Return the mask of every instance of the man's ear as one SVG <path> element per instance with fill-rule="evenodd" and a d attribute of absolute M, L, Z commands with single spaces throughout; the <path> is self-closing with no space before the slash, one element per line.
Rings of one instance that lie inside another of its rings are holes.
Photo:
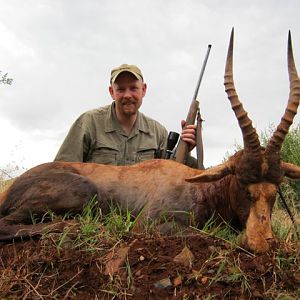
<path fill-rule="evenodd" d="M 146 94 L 147 88 L 147 84 L 145 83 L 143 83 L 143 88 L 142 86 L 143 92 L 143 98 Z"/>
<path fill-rule="evenodd" d="M 109 92 L 113 100 L 114 100 L 114 92 L 112 87 L 110 84 L 109 88 Z"/>

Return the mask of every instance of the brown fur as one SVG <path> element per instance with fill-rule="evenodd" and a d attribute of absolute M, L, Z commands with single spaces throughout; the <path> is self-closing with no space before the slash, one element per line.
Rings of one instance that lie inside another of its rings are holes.
<path fill-rule="evenodd" d="M 276 184 L 265 180 L 264 176 L 259 172 L 260 166 L 256 164 L 250 164 L 250 174 L 247 178 L 251 180 L 250 184 L 244 181 L 239 181 L 240 175 L 228 175 L 212 182 L 202 183 L 190 183 L 185 180 L 191 178 L 204 177 L 207 172 L 221 172 L 218 167 L 213 168 L 206 171 L 196 170 L 170 160 L 152 160 L 132 166 L 117 167 L 90 163 L 76 163 L 54 162 L 38 166 L 28 171 L 18 178 L 4 195 L 5 199 L 0 208 L 0 239 L 4 240 L 39 233 L 43 226 L 36 227 L 28 225 L 32 214 L 40 217 L 49 210 L 57 213 L 74 212 L 80 211 L 93 195 L 97 194 L 100 207 L 106 212 L 110 203 L 118 204 L 125 212 L 128 208 L 135 216 L 141 212 L 143 218 L 157 219 L 166 214 L 182 225 L 188 225 L 190 221 L 185 211 L 194 215 L 197 225 L 201 227 L 214 214 L 221 220 L 231 222 L 237 227 L 246 228 L 244 241 L 246 246 L 255 251 L 265 251 L 268 247 L 267 240 L 272 237 L 270 226 L 270 217 L 276 190 Z M 246 163 L 240 159 L 244 156 L 242 150 L 229 159 L 230 165 L 236 165 L 236 172 L 247 172 L 239 165 Z M 258 238 L 255 233 L 261 226 L 261 232 Z M 247 220 L 250 213 L 251 221 Z M 211 182 L 211 177 L 207 180 Z M 25 224 L 21 226 L 16 224 Z"/>
<path fill-rule="evenodd" d="M 219 220 L 230 222 L 236 227 L 245 228 L 243 242 L 245 246 L 254 251 L 261 252 L 269 249 L 269 240 L 273 238 L 271 226 L 271 215 L 277 189 L 284 176 L 294 179 L 300 179 L 300 167 L 280 161 L 280 151 L 283 141 L 297 111 L 300 97 L 300 82 L 294 65 L 290 34 L 288 45 L 288 67 L 291 85 L 290 96 L 286 110 L 266 149 L 261 148 L 256 130 L 252 127 L 252 123 L 238 98 L 234 85 L 232 71 L 233 32 L 232 30 L 225 71 L 225 89 L 242 132 L 244 143 L 244 150 L 238 152 L 222 164 L 206 170 L 196 170 L 170 160 L 152 160 L 132 166 L 111 166 L 89 163 L 78 163 L 56 162 L 40 165 L 26 172 L 15 181 L 9 190 L 0 195 L 0 240 L 33 235 L 41 232 L 46 225 L 41 224 L 33 225 L 28 223 L 32 214 L 40 217 L 49 210 L 59 213 L 80 211 L 93 195 L 97 194 L 99 205 L 105 214 L 110 204 L 118 205 L 123 211 L 129 210 L 133 215 L 141 214 L 142 218 L 160 219 L 162 215 L 173 219 L 184 226 L 190 223 L 189 216 L 194 215 L 196 223 L 201 228 L 214 214 Z M 61 227 L 54 224 L 52 230 L 61 230 Z"/>

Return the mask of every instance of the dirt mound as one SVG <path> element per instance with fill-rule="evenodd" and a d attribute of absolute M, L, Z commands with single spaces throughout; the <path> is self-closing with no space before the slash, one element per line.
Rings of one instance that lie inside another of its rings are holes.
<path fill-rule="evenodd" d="M 291 296 L 295 299 L 300 299 L 300 264 L 299 251 L 295 249 L 286 249 L 285 245 L 280 245 L 268 253 L 255 255 L 235 247 L 224 241 L 204 234 L 197 234 L 177 237 L 158 236 L 154 238 L 143 235 L 132 235 L 125 240 L 115 243 L 104 237 L 98 241 L 93 250 L 83 247 L 74 247 L 72 239 L 66 238 L 62 244 L 56 235 L 51 235 L 46 238 L 38 240 L 30 240 L 0 245 L 0 299 L 7 299 L 276 299 L 281 295 Z"/>

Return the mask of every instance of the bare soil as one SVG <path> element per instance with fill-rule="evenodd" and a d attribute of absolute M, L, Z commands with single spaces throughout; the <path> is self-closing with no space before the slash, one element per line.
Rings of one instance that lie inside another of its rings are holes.
<path fill-rule="evenodd" d="M 289 247 L 285 244 L 279 244 L 267 253 L 254 255 L 243 250 L 232 246 L 223 240 L 204 234 L 195 232 L 184 236 L 161 236 L 151 237 L 144 234 L 132 234 L 116 243 L 104 235 L 97 243 L 93 251 L 87 249 L 84 245 L 80 247 L 75 247 L 71 237 L 65 239 L 63 243 L 59 244 L 59 236 L 55 233 L 44 238 L 0 244 L 0 299 L 300 299 L 300 264 L 299 249 Z"/>

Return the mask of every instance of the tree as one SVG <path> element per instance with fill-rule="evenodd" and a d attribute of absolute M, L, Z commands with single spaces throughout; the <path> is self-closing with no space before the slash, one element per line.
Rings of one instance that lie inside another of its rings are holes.
<path fill-rule="evenodd" d="M 0 84 L 6 84 L 11 85 L 13 80 L 13 79 L 8 77 L 8 73 L 2 74 L 2 72 L 0 69 Z"/>

